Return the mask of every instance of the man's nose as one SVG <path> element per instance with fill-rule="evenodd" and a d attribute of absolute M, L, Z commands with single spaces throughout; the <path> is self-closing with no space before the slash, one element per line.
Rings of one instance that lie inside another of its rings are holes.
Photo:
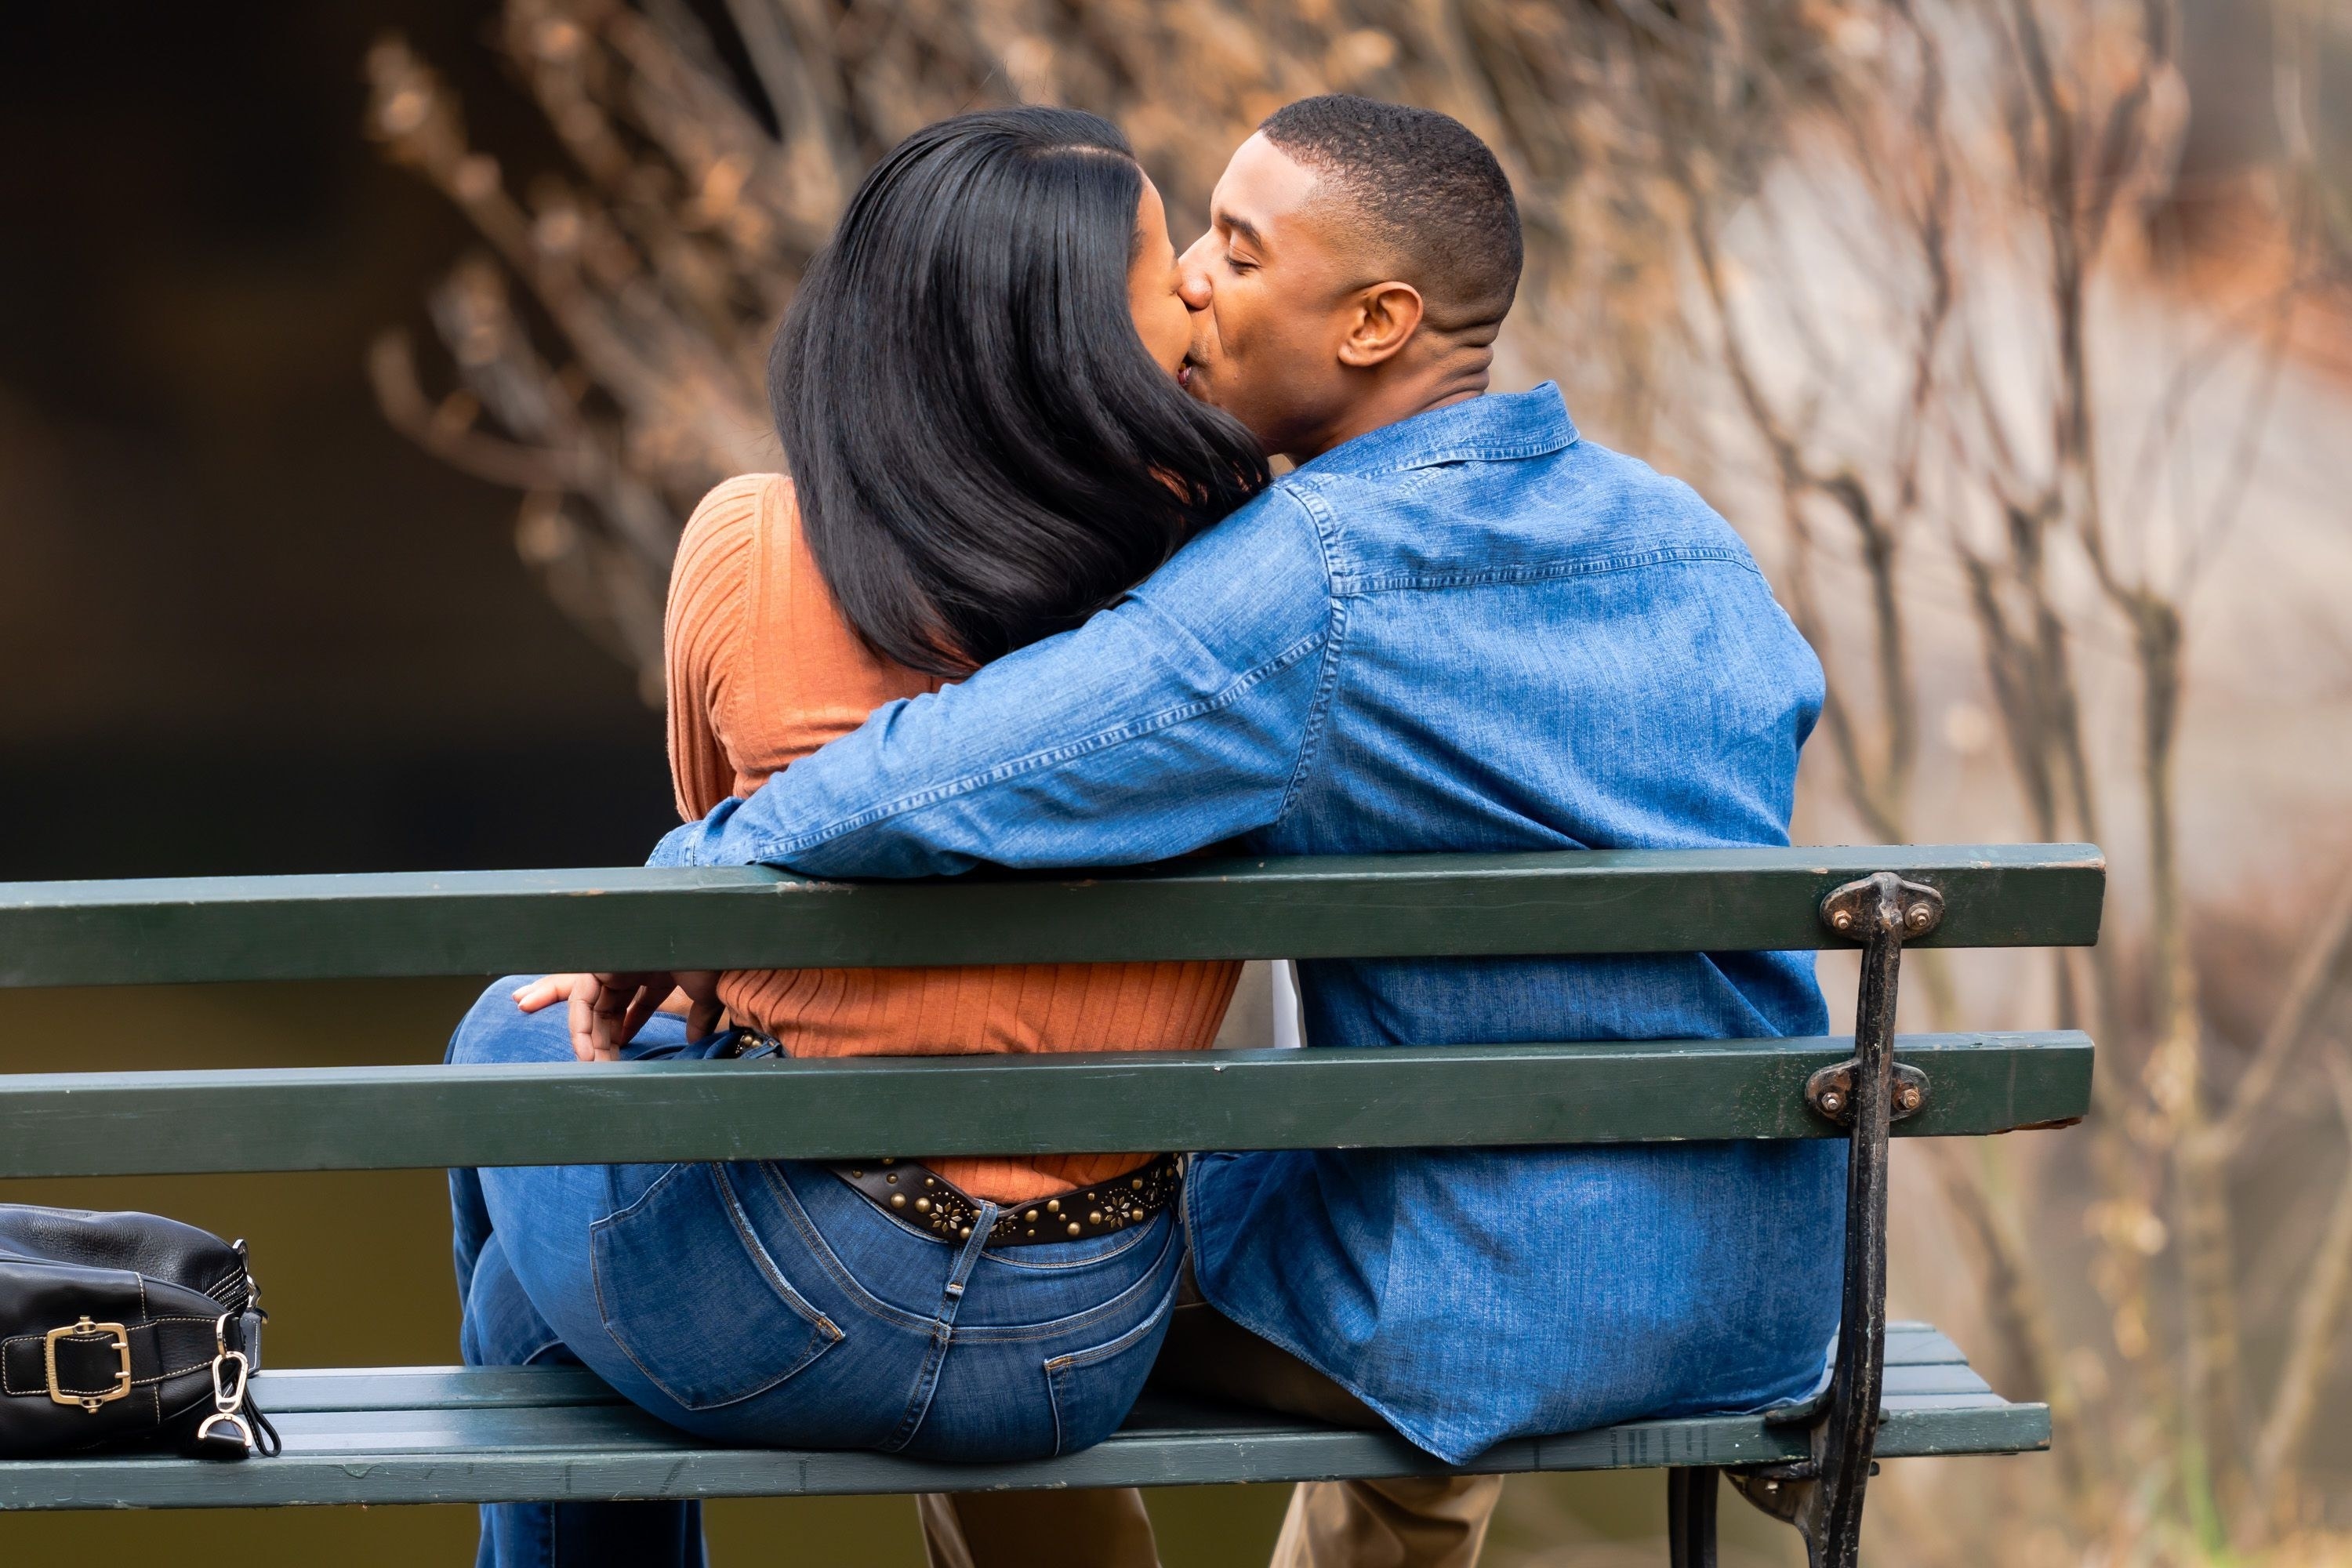
<path fill-rule="evenodd" d="M 1195 311 L 1206 310 L 1213 301 L 1213 292 L 1209 261 L 1214 238 L 1213 233 L 1205 233 L 1180 257 L 1180 296 L 1188 308 Z"/>

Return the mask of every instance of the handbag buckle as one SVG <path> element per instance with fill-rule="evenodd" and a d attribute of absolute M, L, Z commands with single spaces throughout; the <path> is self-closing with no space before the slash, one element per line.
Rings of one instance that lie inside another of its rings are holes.
<path fill-rule="evenodd" d="M 78 1405 L 93 1414 L 101 1405 L 126 1397 L 132 1390 L 131 1349 L 124 1324 L 110 1322 L 95 1322 L 85 1314 L 75 1324 L 48 1331 L 44 1337 L 44 1362 L 47 1394 L 54 1405 Z M 60 1386 L 57 1360 L 58 1343 L 66 1340 L 77 1341 L 94 1337 L 110 1337 L 121 1364 L 112 1387 L 102 1392 L 86 1393 L 66 1390 Z"/>

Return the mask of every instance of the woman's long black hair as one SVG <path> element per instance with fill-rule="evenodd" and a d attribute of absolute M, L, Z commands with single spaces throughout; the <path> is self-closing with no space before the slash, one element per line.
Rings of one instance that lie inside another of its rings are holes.
<path fill-rule="evenodd" d="M 1121 132 L 1084 111 L 1034 107 L 959 115 L 914 132 L 866 177 L 826 248 L 810 264 L 776 339 L 769 365 L 771 402 L 814 559 L 844 616 L 873 649 L 916 669 L 952 676 L 1084 621 L 1267 483 L 1265 458 L 1239 423 L 1192 400 L 1147 353 L 1133 325 L 1128 286 L 1144 176 Z"/>

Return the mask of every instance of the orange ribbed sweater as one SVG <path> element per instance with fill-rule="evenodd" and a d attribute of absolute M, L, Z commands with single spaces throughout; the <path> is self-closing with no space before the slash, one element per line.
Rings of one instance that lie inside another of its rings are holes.
<path fill-rule="evenodd" d="M 792 482 L 782 475 L 749 475 L 721 483 L 698 506 L 683 534 L 670 587 L 666 630 L 669 754 L 680 816 L 698 819 L 728 795 L 749 796 L 774 772 L 858 727 L 877 705 L 937 689 L 942 683 L 877 657 L 862 644 L 835 607 L 802 536 Z M 1238 979 L 1238 963 L 1192 963 L 737 971 L 722 975 L 719 993 L 733 1019 L 772 1034 L 795 1057 L 1206 1048 L 1215 1036 Z M 1108 1153 L 1013 1159 L 925 1158 L 925 1163 L 969 1193 L 1000 1202 L 1019 1202 L 1109 1179 L 1148 1162 L 1149 1154 Z"/>

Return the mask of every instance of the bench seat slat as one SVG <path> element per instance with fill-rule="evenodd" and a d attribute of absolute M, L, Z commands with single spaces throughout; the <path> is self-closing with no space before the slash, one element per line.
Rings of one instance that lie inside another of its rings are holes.
<path fill-rule="evenodd" d="M 442 1453 L 489 1448 L 511 1451 L 546 1448 L 567 1452 L 600 1449 L 666 1451 L 694 1445 L 645 1413 L 626 1405 L 607 1405 L 473 1407 L 436 1410 L 344 1411 L 273 1416 L 293 1449 L 310 1454 L 418 1452 Z M 1128 1429 L 1131 1437 L 1265 1438 L 1294 1436 L 1307 1429 L 1295 1421 L 1255 1412 L 1201 1411 L 1146 1405 Z M 1889 1394 L 1885 1403 L 1888 1411 L 1979 1411 L 2005 1407 L 2005 1403 L 1983 1389 Z M 1638 1426 L 1671 1428 L 1686 1423 L 1655 1422 L 1604 1431 L 1628 1432 Z"/>
<path fill-rule="evenodd" d="M 1990 1392 L 1988 1384 L 1972 1370 L 1964 1365 L 1949 1363 L 1931 1366 L 1896 1366 L 1885 1369 L 1884 1383 L 1886 1396 L 1912 1399 L 1932 1396 L 1962 1396 L 1979 1399 Z"/>
<path fill-rule="evenodd" d="M 387 1385 L 427 1374 L 446 1383 L 475 1373 L 392 1368 L 365 1373 L 264 1373 L 257 1397 L 276 1401 L 286 1454 L 234 1466 L 149 1456 L 21 1461 L 0 1467 L 0 1510 L 436 1503 L 569 1499 L 807 1495 L 1074 1486 L 1212 1484 L 1437 1473 L 1444 1468 L 1396 1437 L 1311 1426 L 1270 1415 L 1147 1398 L 1118 1436 L 1088 1452 L 1051 1461 L 996 1466 L 945 1466 L 868 1453 L 726 1449 L 705 1447 L 625 1405 L 457 1403 L 424 1408 L 299 1411 L 284 1398 L 304 1384 L 344 1380 Z M 1502 1444 L 1466 1468 L 1489 1472 L 1752 1464 L 1796 1457 L 1802 1436 L 1750 1415 L 1638 1422 L 1595 1431 Z M 1989 1392 L 1890 1394 L 1877 1450 L 1881 1457 L 2028 1451 L 2048 1445 L 2047 1407 L 2007 1403 Z"/>
<path fill-rule="evenodd" d="M 2099 851 L 2087 845 L 1615 851 L 1190 860 L 1139 870 L 1032 876 L 986 875 L 934 883 L 818 883 L 764 868 L 466 872 L 0 884 L 0 987 L 491 973 L 560 969 L 749 968 L 1196 959 L 1792 950 L 1836 945 L 1817 921 L 1819 900 L 1837 884 L 1885 868 L 1938 888 L 1947 899 L 1943 922 L 1916 946 L 2087 945 L 2096 940 L 2105 870 Z"/>
<path fill-rule="evenodd" d="M 0 1177 L 767 1158 L 871 1158 L 887 1152 L 1030 1154 L 1096 1150 L 1478 1145 L 1845 1135 L 1803 1107 L 1801 1088 L 1811 1070 L 1851 1055 L 1848 1038 L 992 1057 L 270 1069 L 0 1076 Z M 2093 1049 L 2084 1035 L 2059 1032 L 1903 1037 L 1897 1053 L 1930 1076 L 1928 1107 L 1896 1128 L 1906 1135 L 1976 1134 L 2079 1118 L 2088 1110 Z"/>
<path fill-rule="evenodd" d="M 1928 1323 L 1911 1321 L 1889 1321 L 1886 1331 L 1886 1364 L 1924 1364 L 1933 1363 L 1965 1363 L 1968 1359 L 1953 1340 Z"/>
<path fill-rule="evenodd" d="M 576 1367 L 496 1368 L 422 1367 L 280 1371 L 257 1374 L 255 1397 L 274 1415 L 303 1415 L 348 1411 L 404 1411 L 532 1407 L 546 1408 L 620 1404 L 622 1398 L 591 1373 Z M 1891 1394 L 1985 1394 L 1988 1387 L 1938 1333 L 1889 1331 L 1886 1357 L 1886 1386 Z"/>

